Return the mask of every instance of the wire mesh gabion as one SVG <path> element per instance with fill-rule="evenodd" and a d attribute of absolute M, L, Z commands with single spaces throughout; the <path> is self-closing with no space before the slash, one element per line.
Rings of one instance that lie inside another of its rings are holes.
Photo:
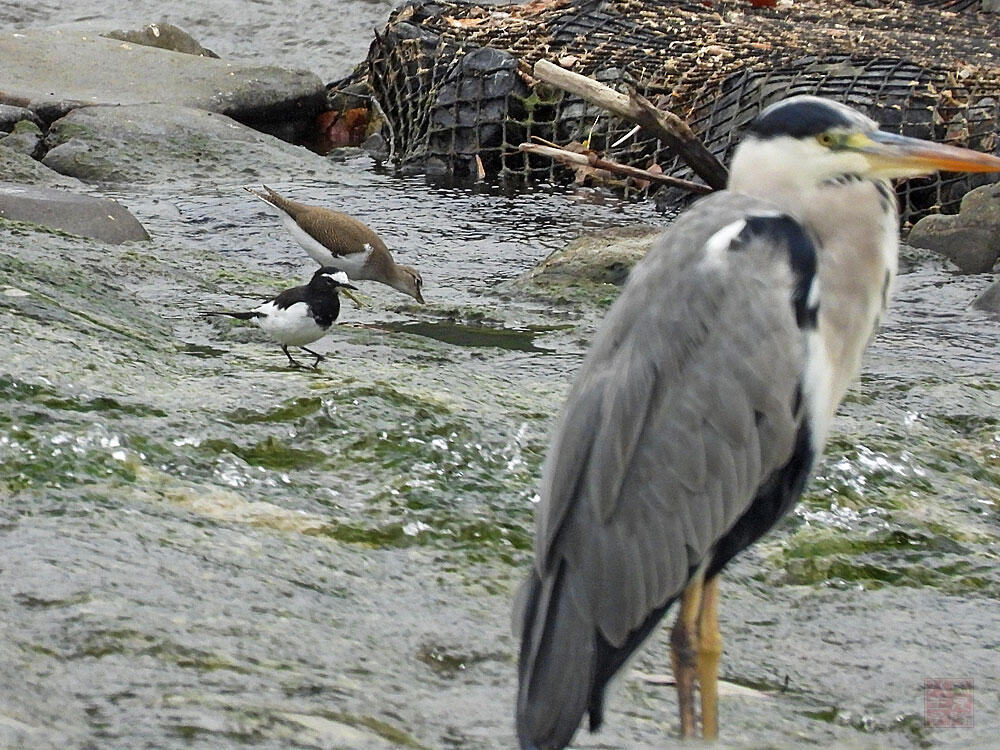
<path fill-rule="evenodd" d="M 397 10 L 368 53 L 366 81 L 388 119 L 396 161 L 405 169 L 467 178 L 481 169 L 509 184 L 571 180 L 572 172 L 551 160 L 517 151 L 517 145 L 534 137 L 563 144 L 590 138 L 591 147 L 622 163 L 642 167 L 658 164 L 668 175 L 696 179 L 676 154 L 654 138 L 638 136 L 613 149 L 609 147 L 633 126 L 573 96 L 534 80 L 529 71 L 543 57 L 623 91 L 627 84 L 682 118 L 719 158 L 726 162 L 743 126 L 769 103 L 796 93 L 813 93 L 843 101 L 866 112 L 890 131 L 1000 153 L 1000 63 L 995 56 L 1000 35 L 1000 14 L 983 12 L 982 0 L 728 0 L 693 2 L 670 0 L 536 0 L 528 5 L 484 6 L 439 0 L 418 0 Z M 908 181 L 900 189 L 904 217 L 911 220 L 929 211 L 953 212 L 965 191 L 992 178 L 945 175 Z"/>

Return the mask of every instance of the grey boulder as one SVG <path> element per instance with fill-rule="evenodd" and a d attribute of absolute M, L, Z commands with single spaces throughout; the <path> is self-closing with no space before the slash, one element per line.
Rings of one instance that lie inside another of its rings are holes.
<path fill-rule="evenodd" d="M 325 85 L 313 72 L 229 62 L 201 55 L 186 54 L 138 43 L 104 37 L 94 29 L 72 27 L 0 32 L 0 60 L 4 61 L 0 103 L 28 108 L 48 123 L 76 108 L 89 105 L 126 105 L 156 102 L 187 106 L 227 115 L 263 131 L 294 137 L 290 129 L 310 127 L 316 114 L 326 107 Z"/>
<path fill-rule="evenodd" d="M 930 249 L 948 258 L 964 273 L 988 273 L 1000 259 L 1000 182 L 976 188 L 965 195 L 957 215 L 931 215 L 920 220 L 912 228 L 907 239 L 908 244 L 917 247 Z"/>
<path fill-rule="evenodd" d="M 198 181 L 248 181 L 278 172 L 308 175 L 326 167 L 326 161 L 316 154 L 245 126 L 222 114 L 170 104 L 144 104 L 129 106 L 95 106 L 76 109 L 52 124 L 46 139 L 47 151 L 41 162 L 55 171 L 89 182 L 135 182 L 156 183 Z"/>
<path fill-rule="evenodd" d="M 973 307 L 996 315 L 1000 315 L 1000 281 L 994 281 L 973 303 Z"/>
<path fill-rule="evenodd" d="M 124 242 L 150 240 L 149 236 L 137 219 L 124 207 L 116 201 L 62 190 L 29 186 L 14 183 L 0 182 L 0 219 L 30 223 L 114 244 L 120 244 Z"/>

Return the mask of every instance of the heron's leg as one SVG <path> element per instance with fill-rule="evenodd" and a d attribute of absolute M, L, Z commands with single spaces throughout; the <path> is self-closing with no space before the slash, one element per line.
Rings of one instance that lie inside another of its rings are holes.
<path fill-rule="evenodd" d="M 698 621 L 697 672 L 701 699 L 702 735 L 705 739 L 714 739 L 718 736 L 717 691 L 718 669 L 723 645 L 718 623 L 718 596 L 719 576 L 717 575 L 703 583 Z"/>
<path fill-rule="evenodd" d="M 702 595 L 702 578 L 698 576 L 691 580 L 681 596 L 680 610 L 670 635 L 671 649 L 671 659 L 678 696 L 682 737 L 693 737 L 695 733 L 694 689 L 696 666 L 696 645 L 697 627 Z"/>

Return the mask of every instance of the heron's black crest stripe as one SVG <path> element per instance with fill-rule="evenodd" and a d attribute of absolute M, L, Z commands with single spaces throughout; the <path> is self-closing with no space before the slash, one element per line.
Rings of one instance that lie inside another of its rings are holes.
<path fill-rule="evenodd" d="M 826 100 L 808 99 L 794 99 L 774 105 L 768 108 L 748 126 L 747 132 L 763 139 L 785 136 L 797 138 L 820 134 L 834 127 L 848 128 L 853 125 L 847 114 L 840 107 L 832 106 Z"/>
<path fill-rule="evenodd" d="M 816 276 L 817 265 L 815 245 L 810 237 L 798 222 L 786 215 L 749 215 L 746 220 L 746 225 L 731 245 L 733 250 L 754 238 L 758 238 L 775 247 L 786 247 L 789 263 L 795 281 L 791 300 L 799 329 L 815 329 L 817 325 L 818 307 L 809 301 L 809 294 Z"/>

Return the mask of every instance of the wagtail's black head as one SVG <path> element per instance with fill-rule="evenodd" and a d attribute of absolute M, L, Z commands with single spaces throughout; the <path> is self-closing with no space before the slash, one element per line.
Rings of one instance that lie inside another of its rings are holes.
<path fill-rule="evenodd" d="M 357 291 L 357 287 L 351 284 L 347 275 L 342 271 L 332 266 L 323 266 L 315 272 L 310 283 L 312 285 L 322 285 L 323 287 L 332 289 L 343 288 Z"/>

